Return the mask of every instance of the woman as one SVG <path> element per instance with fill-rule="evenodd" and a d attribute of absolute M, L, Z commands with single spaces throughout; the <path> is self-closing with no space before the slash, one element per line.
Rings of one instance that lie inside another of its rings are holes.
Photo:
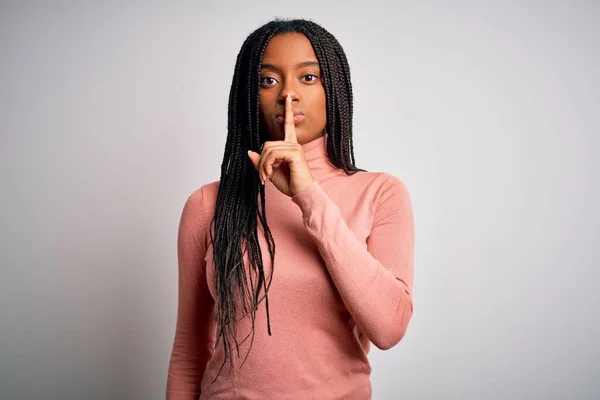
<path fill-rule="evenodd" d="M 341 46 L 331 34 L 313 22 L 302 20 L 274 20 L 261 27 L 247 37 L 238 55 L 230 94 L 228 133 L 220 180 L 202 186 L 188 197 L 181 216 L 178 240 L 179 294 L 176 332 L 170 362 L 167 389 L 168 399 L 371 399 L 370 366 L 367 356 L 371 343 L 381 349 L 389 349 L 403 338 L 412 315 L 413 247 L 414 230 L 411 203 L 404 183 L 388 173 L 371 173 L 355 167 L 352 143 L 352 90 L 348 64 Z"/>

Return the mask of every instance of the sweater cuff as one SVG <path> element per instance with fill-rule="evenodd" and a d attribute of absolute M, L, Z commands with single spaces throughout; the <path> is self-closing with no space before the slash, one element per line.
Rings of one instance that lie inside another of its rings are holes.
<path fill-rule="evenodd" d="M 292 201 L 299 206 L 303 214 L 307 211 L 311 210 L 315 204 L 318 204 L 320 198 L 324 195 L 326 196 L 326 194 L 316 179 L 313 182 L 301 191 L 292 197 Z"/>

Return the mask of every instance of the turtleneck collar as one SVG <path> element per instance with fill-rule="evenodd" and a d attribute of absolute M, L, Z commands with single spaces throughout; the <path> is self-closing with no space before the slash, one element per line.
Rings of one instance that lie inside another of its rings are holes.
<path fill-rule="evenodd" d="M 338 168 L 332 164 L 326 152 L 326 147 L 328 134 L 326 132 L 324 135 L 305 143 L 301 145 L 303 149 L 306 160 L 313 176 L 317 180 L 319 180 L 331 172 Z"/>

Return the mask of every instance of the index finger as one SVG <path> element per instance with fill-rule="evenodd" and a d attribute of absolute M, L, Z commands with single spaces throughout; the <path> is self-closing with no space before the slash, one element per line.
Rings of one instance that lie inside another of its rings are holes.
<path fill-rule="evenodd" d="M 284 126 L 285 136 L 285 141 L 290 142 L 297 143 L 297 138 L 295 128 L 292 100 L 292 99 L 289 93 L 286 97 L 285 112 L 285 122 Z"/>

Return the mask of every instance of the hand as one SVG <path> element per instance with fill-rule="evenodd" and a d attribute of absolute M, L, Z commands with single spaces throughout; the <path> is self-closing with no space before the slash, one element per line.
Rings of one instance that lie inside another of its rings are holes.
<path fill-rule="evenodd" d="M 261 155 L 252 151 L 248 151 L 249 158 L 258 172 L 263 186 L 266 179 L 270 180 L 277 189 L 290 197 L 294 196 L 312 183 L 314 179 L 305 158 L 302 146 L 298 143 L 296 133 L 294 121 L 292 101 L 291 96 L 288 94 L 286 98 L 285 109 L 285 120 L 284 124 L 285 138 L 283 141 L 265 141 Z"/>

